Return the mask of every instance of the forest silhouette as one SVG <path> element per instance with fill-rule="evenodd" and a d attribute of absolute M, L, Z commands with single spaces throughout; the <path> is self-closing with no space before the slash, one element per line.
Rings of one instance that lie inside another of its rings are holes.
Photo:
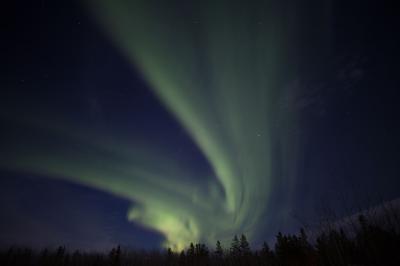
<path fill-rule="evenodd" d="M 345 226 L 338 226 L 332 223 L 326 226 L 310 240 L 304 229 L 300 229 L 299 234 L 285 234 L 278 232 L 272 249 L 265 241 L 260 249 L 252 250 L 245 234 L 233 237 L 229 247 L 224 247 L 218 240 L 213 248 L 201 243 L 190 243 L 187 249 L 180 252 L 173 252 L 170 248 L 160 251 L 143 251 L 123 249 L 119 246 L 112 249 L 109 253 L 74 251 L 68 251 L 63 245 L 53 250 L 47 249 L 39 251 L 29 248 L 11 247 L 0 252 L 0 265 L 6 266 L 23 265 L 58 266 L 78 265 L 109 266 L 157 265 L 178 266 L 203 265 L 207 266 L 220 265 L 240 266 L 244 265 L 275 266 L 315 266 L 362 265 L 391 265 L 396 266 L 400 265 L 400 216 L 398 211 L 386 212 L 384 219 L 371 219 L 365 215 L 360 215 Z"/>

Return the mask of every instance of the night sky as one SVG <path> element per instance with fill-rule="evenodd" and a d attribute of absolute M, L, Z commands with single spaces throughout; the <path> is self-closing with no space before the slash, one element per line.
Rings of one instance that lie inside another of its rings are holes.
<path fill-rule="evenodd" d="M 295 232 L 305 224 L 314 229 L 328 208 L 336 213 L 338 219 L 400 197 L 399 54 L 400 40 L 396 9 L 387 1 L 211 1 L 158 0 L 114 1 L 12 1 L 3 7 L 1 38 L 0 113 L 0 246 L 21 245 L 41 248 L 64 244 L 68 247 L 102 251 L 119 244 L 125 247 L 150 249 L 168 246 L 179 250 L 193 242 L 201 241 L 213 246 L 217 239 L 226 244 L 236 234 L 246 234 L 255 248 L 264 240 L 271 241 L 278 231 Z"/>

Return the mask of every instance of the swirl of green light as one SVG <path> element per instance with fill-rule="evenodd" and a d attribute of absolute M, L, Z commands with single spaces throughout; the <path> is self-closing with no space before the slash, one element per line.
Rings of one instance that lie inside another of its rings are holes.
<path fill-rule="evenodd" d="M 283 94 L 282 85 L 293 78 L 290 66 L 291 39 L 296 30 L 293 24 L 296 8 L 291 9 L 269 1 L 252 1 L 245 5 L 231 1 L 166 1 L 144 0 L 131 1 L 113 0 L 88 1 L 88 7 L 111 38 L 132 63 L 141 71 L 157 97 L 186 130 L 209 163 L 213 172 L 211 176 L 200 176 L 171 158 L 163 151 L 148 144 L 128 145 L 122 141 L 88 138 L 87 134 L 59 132 L 53 129 L 50 138 L 58 138 L 66 144 L 62 147 L 53 148 L 45 140 L 31 139 L 21 139 L 21 143 L 12 145 L 12 151 L 2 163 L 8 167 L 45 174 L 92 186 L 136 202 L 128 212 L 128 219 L 160 232 L 166 237 L 165 245 L 180 250 L 191 242 L 205 241 L 212 245 L 217 239 L 227 241 L 236 233 L 246 233 L 251 240 L 265 223 L 261 219 L 265 213 L 274 179 L 272 172 L 272 134 L 283 117 L 288 121 L 294 121 L 292 116 L 279 106 Z"/>

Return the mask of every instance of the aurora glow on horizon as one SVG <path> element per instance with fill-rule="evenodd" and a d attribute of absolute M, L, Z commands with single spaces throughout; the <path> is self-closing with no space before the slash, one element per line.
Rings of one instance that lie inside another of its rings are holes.
<path fill-rule="evenodd" d="M 183 6 L 174 1 L 111 1 L 90 1 L 89 9 L 122 52 L 143 74 L 150 87 L 160 101 L 180 123 L 205 157 L 211 168 L 209 175 L 202 176 L 173 158 L 163 147 L 156 147 L 144 140 L 117 138 L 110 138 L 100 132 L 91 132 L 83 126 L 71 125 L 66 121 L 59 121 L 57 126 L 50 118 L 34 118 L 15 122 L 23 127 L 30 127 L 46 133 L 39 137 L 34 135 L 17 143 L 12 143 L 3 167 L 60 178 L 99 189 L 130 200 L 134 203 L 126 216 L 129 220 L 162 233 L 166 239 L 165 245 L 180 250 L 191 242 L 204 241 L 212 245 L 216 240 L 229 241 L 234 234 L 244 233 L 252 240 L 256 239 L 265 225 L 264 218 L 269 216 L 268 204 L 277 182 L 286 184 L 288 198 L 295 178 L 297 141 L 294 132 L 297 123 L 296 116 L 290 105 L 295 91 L 287 92 L 296 78 L 296 59 L 290 56 L 296 48 L 296 37 L 300 30 L 297 21 L 301 19 L 299 10 L 267 1 L 246 6 L 225 1 L 201 1 Z M 281 165 L 274 165 L 273 152 L 279 148 Z M 64 143 L 62 147 L 52 145 L 52 138 Z M 186 12 L 178 12 L 178 8 L 187 8 Z M 282 201 L 282 210 L 288 202 Z"/>

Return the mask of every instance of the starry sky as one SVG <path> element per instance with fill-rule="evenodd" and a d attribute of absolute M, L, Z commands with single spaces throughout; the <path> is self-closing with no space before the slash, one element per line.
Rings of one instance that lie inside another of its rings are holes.
<path fill-rule="evenodd" d="M 352 215 L 356 208 L 361 209 L 400 198 L 399 160 L 400 136 L 398 97 L 399 80 L 398 75 L 399 45 L 398 30 L 394 7 L 384 1 L 278 1 L 159 1 L 153 0 L 121 1 L 43 1 L 18 1 L 6 4 L 1 46 L 2 51 L 0 113 L 0 246 L 21 245 L 36 247 L 49 247 L 62 244 L 72 248 L 103 250 L 118 244 L 126 247 L 151 249 L 169 246 L 178 250 L 193 242 L 204 242 L 212 246 L 218 239 L 227 244 L 234 234 L 246 234 L 255 248 L 264 240 L 271 241 L 278 231 L 294 232 L 306 224 L 311 227 L 316 225 L 327 208 L 334 211 L 338 217 Z"/>

